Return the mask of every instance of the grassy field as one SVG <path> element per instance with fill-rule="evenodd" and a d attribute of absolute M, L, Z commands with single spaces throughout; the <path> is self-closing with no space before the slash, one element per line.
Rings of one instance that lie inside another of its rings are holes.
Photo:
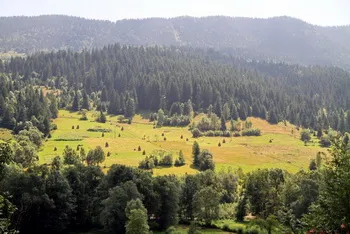
<path fill-rule="evenodd" d="M 203 137 L 196 139 L 192 138 L 191 132 L 187 128 L 173 127 L 153 128 L 153 124 L 137 115 L 131 125 L 118 123 L 116 116 L 109 116 L 106 123 L 98 123 L 94 121 L 96 113 L 89 112 L 87 121 L 79 121 L 80 115 L 66 111 L 60 111 L 59 116 L 54 122 L 59 128 L 52 133 L 52 137 L 45 142 L 39 153 L 40 163 L 50 163 L 53 157 L 62 154 L 64 147 L 68 145 L 75 148 L 79 145 L 83 145 L 85 149 L 91 149 L 100 146 L 107 152 L 111 153 L 102 165 L 106 171 L 111 164 L 123 164 L 133 166 L 138 166 L 139 161 L 145 158 L 141 153 L 144 149 L 147 155 L 156 150 L 162 150 L 173 153 L 176 158 L 179 150 L 183 150 L 186 160 L 186 165 L 181 167 L 162 168 L 154 170 L 155 175 L 193 173 L 197 172 L 190 167 L 192 145 L 194 141 L 198 141 L 202 149 L 208 149 L 213 153 L 217 170 L 240 167 L 246 172 L 259 168 L 269 168 L 276 167 L 285 169 L 291 172 L 295 172 L 308 166 L 310 159 L 315 157 L 318 151 L 328 151 L 310 142 L 307 147 L 299 138 L 300 133 L 293 125 L 287 124 L 270 125 L 264 120 L 253 118 L 248 119 L 253 123 L 253 127 L 261 129 L 262 136 L 256 137 L 234 137 L 225 139 L 226 143 L 222 143 L 224 137 Z M 112 131 L 105 133 L 103 138 L 101 132 L 90 132 L 86 129 L 97 127 L 109 129 Z M 64 138 L 69 141 L 57 141 Z M 104 147 L 107 141 L 110 147 Z M 221 141 L 221 148 L 217 145 Z M 137 151 L 140 145 L 141 151 Z M 56 146 L 57 151 L 53 151 Z M 75 128 L 79 125 L 79 129 Z"/>

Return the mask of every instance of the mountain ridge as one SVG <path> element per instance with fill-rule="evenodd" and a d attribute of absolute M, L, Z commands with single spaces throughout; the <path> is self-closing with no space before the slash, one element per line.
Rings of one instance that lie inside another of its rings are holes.
<path fill-rule="evenodd" d="M 103 20 L 86 19 L 81 17 L 58 15 L 46 15 L 42 16 L 28 16 L 0 17 L 0 52 L 12 51 L 30 53 L 43 50 L 71 49 L 77 51 L 84 49 L 100 48 L 108 44 L 118 43 L 126 45 L 149 46 L 149 45 L 182 46 L 205 48 L 211 48 L 240 57 L 248 59 L 263 60 L 311 65 L 330 65 L 350 69 L 350 46 L 347 42 L 347 38 L 350 38 L 350 26 L 321 26 L 313 25 L 299 19 L 285 16 L 275 17 L 265 19 L 255 18 L 220 16 L 195 17 L 183 16 L 172 18 L 125 19 L 114 22 Z"/>

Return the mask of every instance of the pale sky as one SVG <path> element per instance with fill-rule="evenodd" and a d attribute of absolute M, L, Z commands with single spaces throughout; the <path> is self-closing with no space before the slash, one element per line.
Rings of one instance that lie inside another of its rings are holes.
<path fill-rule="evenodd" d="M 214 15 L 237 16 L 264 18 L 276 16 L 289 16 L 301 19 L 309 23 L 326 26 L 333 25 L 350 25 L 350 0 L 209 0 L 116 0 L 0 0 L 0 16 L 16 16 L 21 15 L 32 16 L 46 14 L 59 14 L 77 16 L 86 18 L 110 20 L 114 21 L 122 19 L 138 18 L 161 17 L 167 18 L 186 15 L 191 16 L 205 16 Z"/>

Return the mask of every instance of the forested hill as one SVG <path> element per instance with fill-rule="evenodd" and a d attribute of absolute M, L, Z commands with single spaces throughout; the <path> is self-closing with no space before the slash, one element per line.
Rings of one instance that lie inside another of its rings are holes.
<path fill-rule="evenodd" d="M 299 20 L 287 17 L 281 17 L 266 19 L 236 18 L 218 16 L 214 17 L 195 18 L 191 17 L 182 17 L 167 19 L 158 18 L 135 20 L 124 20 L 115 22 L 82 19 L 75 17 L 53 15 L 51 16 L 27 17 L 0 17 L 0 51 L 5 52 L 12 50 L 19 52 L 29 53 L 40 50 L 66 49 L 79 50 L 85 48 L 89 49 L 115 43 L 137 45 L 169 45 L 213 48 L 227 52 L 236 56 L 253 59 L 279 61 L 302 64 L 336 65 L 345 68 L 350 68 L 350 45 L 347 41 L 350 37 L 350 26 L 336 27 L 323 27 L 311 25 Z"/>
<path fill-rule="evenodd" d="M 295 124 L 316 129 L 326 129 L 330 127 L 343 131 L 350 130 L 350 74 L 339 68 L 315 66 L 311 67 L 291 66 L 280 64 L 264 64 L 260 67 L 252 63 L 250 68 L 232 60 L 232 64 L 221 62 L 215 58 L 213 53 L 195 53 L 191 50 L 173 48 L 145 47 L 127 47 L 116 44 L 97 50 L 77 52 L 65 51 L 46 53 L 37 53 L 26 58 L 14 58 L 7 62 L 0 62 L 0 72 L 4 73 L 2 80 L 3 84 L 0 88 L 0 109 L 8 115 L 1 119 L 17 121 L 25 121 L 27 117 L 17 113 L 11 103 L 15 106 L 19 97 L 15 98 L 9 90 L 27 84 L 60 90 L 61 95 L 57 97 L 59 107 L 73 110 L 86 109 L 90 105 L 83 106 L 91 100 L 98 108 L 107 110 L 111 114 L 127 114 L 129 110 L 150 110 L 155 112 L 161 109 L 172 113 L 190 101 L 197 112 L 211 111 L 228 119 L 244 119 L 248 116 L 254 116 L 266 119 L 273 123 L 283 120 L 288 120 Z M 278 74 L 272 73 L 279 70 Z"/>

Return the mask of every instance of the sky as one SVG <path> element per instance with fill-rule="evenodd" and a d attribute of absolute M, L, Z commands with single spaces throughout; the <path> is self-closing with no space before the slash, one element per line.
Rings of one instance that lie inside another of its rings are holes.
<path fill-rule="evenodd" d="M 0 16 L 20 16 L 18 15 L 33 16 L 47 14 L 59 14 L 83 17 L 93 19 L 100 19 L 114 21 L 123 19 L 140 18 L 160 17 L 169 18 L 179 16 L 197 16 L 195 17 L 215 15 L 238 16 L 260 18 L 266 18 L 276 16 L 289 16 L 301 19 L 309 23 L 325 26 L 344 25 L 350 25 L 350 0 L 209 0 L 123 0 L 0 0 Z"/>

